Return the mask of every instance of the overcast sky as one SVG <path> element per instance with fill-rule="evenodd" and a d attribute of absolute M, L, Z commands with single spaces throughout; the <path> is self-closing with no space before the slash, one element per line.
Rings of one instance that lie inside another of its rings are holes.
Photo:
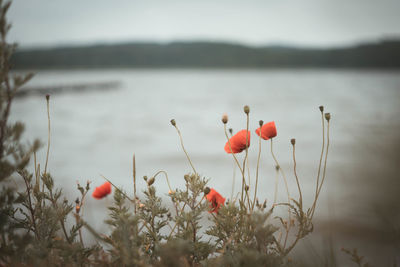
<path fill-rule="evenodd" d="M 48 46 L 68 44 L 90 44 L 102 42 L 150 41 L 165 42 L 177 40 L 199 40 L 230 41 L 253 45 L 288 44 L 307 46 L 328 46 L 345 45 L 367 40 L 381 39 L 400 35 L 400 0 L 178 0 L 72 0 L 14 0 L 8 16 L 13 25 L 9 37 L 11 41 L 16 41 L 22 46 Z"/>

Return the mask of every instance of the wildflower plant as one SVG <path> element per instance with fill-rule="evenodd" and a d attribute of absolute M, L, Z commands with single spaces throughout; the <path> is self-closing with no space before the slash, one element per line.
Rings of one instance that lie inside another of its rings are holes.
<path fill-rule="evenodd" d="M 259 122 L 259 128 L 255 130 L 256 136 L 251 138 L 252 129 L 249 129 L 250 107 L 244 106 L 246 121 L 245 128 L 234 134 L 231 129 L 227 130 L 228 115 L 224 114 L 222 120 L 227 141 L 223 148 L 233 160 L 235 168 L 241 173 L 241 188 L 227 200 L 213 185 L 213 179 L 203 177 L 198 173 L 184 145 L 181 132 L 176 121 L 171 119 L 172 126 L 176 129 L 182 149 L 192 170 L 191 174 L 182 174 L 185 184 L 184 188 L 172 188 L 167 171 L 161 170 L 149 177 L 142 177 L 146 183 L 145 188 L 137 188 L 136 161 L 134 155 L 132 161 L 133 196 L 123 190 L 110 179 L 103 177 L 106 181 L 92 191 L 90 180 L 82 187 L 78 181 L 76 200 L 69 200 L 56 185 L 52 176 L 48 171 L 51 135 L 50 118 L 50 95 L 45 95 L 48 120 L 46 159 L 42 165 L 36 160 L 36 152 L 41 144 L 37 141 L 26 147 L 19 142 L 24 127 L 20 122 L 10 126 L 8 118 L 13 97 L 18 88 L 28 81 L 31 75 L 10 77 L 8 60 L 15 47 L 6 43 L 5 38 L 10 27 L 5 18 L 10 3 L 0 0 L 0 32 L 2 40 L 0 47 L 1 69 L 0 82 L 0 180 L 2 187 L 0 194 L 0 266 L 44 265 L 59 266 L 261 266 L 282 266 L 288 263 L 287 256 L 303 238 L 313 231 L 313 218 L 326 174 L 331 115 L 320 108 L 322 123 L 322 146 L 316 181 L 314 200 L 308 208 L 304 202 L 300 179 L 297 173 L 296 152 L 296 139 L 291 139 L 293 159 L 293 178 L 296 183 L 298 194 L 289 193 L 288 178 L 273 151 L 273 140 L 279 136 L 275 122 Z M 275 179 L 273 202 L 267 205 L 267 201 L 260 202 L 257 196 L 259 181 L 263 176 L 260 170 L 260 159 L 263 141 L 271 143 L 268 151 L 275 164 L 276 178 L 282 177 L 285 185 L 286 202 L 277 203 L 278 183 Z M 85 204 L 88 197 L 92 197 L 101 203 L 102 199 L 112 196 L 114 200 L 105 223 L 109 228 L 108 232 L 102 234 L 85 220 Z M 252 186 L 249 168 L 250 139 L 258 154 L 255 182 Z M 169 191 L 157 193 L 157 184 L 166 181 Z M 96 241 L 91 243 L 84 240 L 83 230 L 94 236 Z M 275 209 L 284 208 L 286 217 L 275 215 Z M 12 187 L 8 181 L 22 181 L 21 186 Z M 33 155 L 33 172 L 27 169 Z M 244 153 L 243 161 L 239 160 L 238 153 Z"/>

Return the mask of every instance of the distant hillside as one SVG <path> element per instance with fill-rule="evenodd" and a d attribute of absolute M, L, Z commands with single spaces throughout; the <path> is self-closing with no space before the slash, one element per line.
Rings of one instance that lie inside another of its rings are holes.
<path fill-rule="evenodd" d="M 146 43 L 137 43 L 72 47 L 64 47 L 48 49 L 21 50 L 16 52 L 11 59 L 16 69 L 42 69 L 65 68 L 99 68 L 120 67 L 143 68 L 180 68 L 189 67 L 212 68 L 260 68 L 283 67 L 323 67 L 346 68 L 400 68 L 400 41 L 395 41 L 384 41 L 377 43 L 364 44 L 352 47 L 325 49 L 315 49 L 284 47 L 254 47 L 225 43 L 201 42 L 177 42 L 168 44 Z"/>

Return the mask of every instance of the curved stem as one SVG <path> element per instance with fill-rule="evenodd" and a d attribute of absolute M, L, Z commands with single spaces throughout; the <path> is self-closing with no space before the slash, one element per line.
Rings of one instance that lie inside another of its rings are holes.
<path fill-rule="evenodd" d="M 167 172 L 163 170 L 158 171 L 153 177 L 155 178 L 157 178 L 155 177 L 161 173 L 163 173 L 165 175 L 166 179 L 169 189 L 169 190 L 173 191 L 172 190 L 169 180 Z"/>
<path fill-rule="evenodd" d="M 254 209 L 254 204 L 255 206 L 257 192 L 258 182 L 259 169 L 259 165 L 261 153 L 261 133 L 259 136 L 259 151 L 257 160 L 256 177 L 255 188 L 254 197 L 253 201 L 252 210 Z"/>
<path fill-rule="evenodd" d="M 49 98 L 46 98 L 47 106 L 48 123 L 48 143 L 47 148 L 46 159 L 44 172 L 46 175 L 47 171 L 48 159 L 49 155 L 50 145 L 50 120 L 49 103 Z"/>
<path fill-rule="evenodd" d="M 289 192 L 287 180 L 283 170 L 282 169 L 275 156 L 273 150 L 273 140 L 271 137 L 271 154 L 277 166 L 279 166 L 279 171 L 280 171 L 284 181 L 287 193 L 288 199 L 288 203 L 290 203 L 290 194 Z"/>
<path fill-rule="evenodd" d="M 297 185 L 299 192 L 299 201 L 301 212 L 302 210 L 302 194 L 299 182 L 297 173 L 296 169 L 297 165 L 295 155 L 295 145 L 293 145 L 293 155 L 294 169 L 294 173 L 296 180 Z"/>
<path fill-rule="evenodd" d="M 318 170 L 317 179 L 315 195 L 315 199 L 317 197 L 319 185 L 320 174 L 322 162 L 324 152 L 325 144 L 325 130 L 324 119 L 324 115 L 323 111 L 321 111 L 322 127 L 322 146 L 320 158 Z"/>
<path fill-rule="evenodd" d="M 330 124 L 328 120 L 327 122 L 327 143 L 325 157 L 324 162 L 324 166 L 322 178 L 320 186 L 317 193 L 316 198 L 313 205 L 312 210 L 311 219 L 312 221 L 312 217 L 313 218 L 316 206 L 316 203 L 318 199 L 319 195 L 323 185 L 326 175 L 327 159 L 330 142 L 329 132 L 330 128 Z"/>
<path fill-rule="evenodd" d="M 240 164 L 237 158 L 233 152 L 230 140 L 227 133 L 226 128 L 226 124 L 224 124 L 224 129 L 225 135 L 227 139 L 229 148 L 232 155 L 234 159 L 234 160 L 239 168 L 241 172 L 242 176 L 242 185 L 241 198 L 242 203 L 243 201 L 243 194 L 245 182 L 244 171 L 240 165 Z"/>
<path fill-rule="evenodd" d="M 179 136 L 182 148 L 191 166 L 193 170 L 196 175 L 197 177 L 198 175 L 190 158 L 185 148 L 183 143 L 183 139 L 180 131 L 176 125 L 173 126 L 176 128 L 176 129 Z"/>

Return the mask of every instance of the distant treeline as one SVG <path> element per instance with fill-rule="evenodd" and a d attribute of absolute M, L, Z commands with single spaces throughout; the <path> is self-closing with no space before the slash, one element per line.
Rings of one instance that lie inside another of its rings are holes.
<path fill-rule="evenodd" d="M 81 68 L 100 68 L 121 67 L 144 68 L 181 68 L 185 67 L 208 68 L 262 68 L 285 67 L 323 67 L 346 68 L 400 68 L 400 39 L 359 45 L 351 47 L 322 49 L 310 48 L 301 48 L 278 46 L 254 47 L 227 43 L 205 42 L 176 42 L 167 44 L 147 43 L 134 43 L 72 47 L 64 47 L 45 49 L 19 50 L 12 56 L 12 62 L 17 69 Z"/>

